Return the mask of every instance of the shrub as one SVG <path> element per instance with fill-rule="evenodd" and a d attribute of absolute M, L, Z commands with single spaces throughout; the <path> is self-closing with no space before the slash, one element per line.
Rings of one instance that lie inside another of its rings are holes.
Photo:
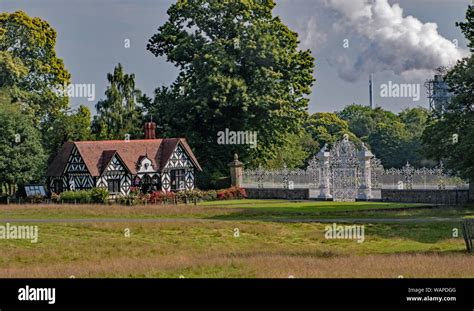
<path fill-rule="evenodd" d="M 65 203 L 89 203 L 92 201 L 91 198 L 91 191 L 84 190 L 81 190 L 77 191 L 65 191 L 60 194 L 60 200 Z"/>
<path fill-rule="evenodd" d="M 180 191 L 175 193 L 175 196 L 178 202 L 187 203 L 185 202 L 191 203 L 197 201 L 212 201 L 217 199 L 217 191 L 215 190 L 211 190 L 205 191 L 197 189 L 193 189 L 195 190 L 190 190 Z"/>
<path fill-rule="evenodd" d="M 197 189 L 193 189 L 195 190 L 191 190 L 181 191 L 176 193 L 176 196 L 179 202 L 184 202 L 189 201 L 187 202 L 199 201 L 205 198 L 206 196 L 206 191 L 204 191 Z"/>
<path fill-rule="evenodd" d="M 134 186 L 133 185 L 130 189 L 129 195 L 131 195 L 138 196 L 142 194 L 141 191 L 140 187 Z"/>
<path fill-rule="evenodd" d="M 51 201 L 55 203 L 59 203 L 60 201 L 60 195 L 54 192 L 52 192 L 51 195 Z"/>
<path fill-rule="evenodd" d="M 41 194 L 35 194 L 28 197 L 28 199 L 29 199 L 31 203 L 42 203 L 42 202 L 44 198 Z"/>
<path fill-rule="evenodd" d="M 230 199 L 232 198 L 232 194 L 227 190 L 229 189 L 222 189 L 217 192 L 217 199 L 220 200 L 225 200 Z"/>
<path fill-rule="evenodd" d="M 244 199 L 248 197 L 248 196 L 245 189 L 243 188 L 236 188 L 237 190 L 236 196 L 240 199 Z"/>
<path fill-rule="evenodd" d="M 137 198 L 133 195 L 130 194 L 125 196 L 121 195 L 116 197 L 115 202 L 119 204 L 126 205 L 137 205 L 138 203 L 138 202 Z"/>
<path fill-rule="evenodd" d="M 109 193 L 107 189 L 103 188 L 92 188 L 92 190 L 90 190 L 90 197 L 93 203 L 106 203 L 109 196 Z"/>
<path fill-rule="evenodd" d="M 124 196 L 122 195 L 117 197 L 116 200 L 117 203 L 127 205 L 133 205 L 144 204 L 149 201 L 149 196 L 150 195 L 141 193 L 140 189 L 136 187 L 132 187 L 128 195 Z"/>
<path fill-rule="evenodd" d="M 169 203 L 174 201 L 176 196 L 176 194 L 172 192 L 167 192 L 157 191 L 152 193 L 151 193 L 148 198 L 148 201 L 152 203 L 158 203 L 167 202 Z"/>
<path fill-rule="evenodd" d="M 58 195 L 52 192 L 51 199 L 56 202 L 75 203 L 106 203 L 109 196 L 108 190 L 104 188 L 93 188 L 89 190 L 69 191 L 65 191 Z"/>
<path fill-rule="evenodd" d="M 212 201 L 217 200 L 217 191 L 215 190 L 210 190 L 203 192 L 202 200 L 203 199 L 205 201 Z"/>
<path fill-rule="evenodd" d="M 221 200 L 238 199 L 242 199 L 247 198 L 246 190 L 242 188 L 232 187 L 231 188 L 218 190 L 217 193 L 217 199 Z"/>

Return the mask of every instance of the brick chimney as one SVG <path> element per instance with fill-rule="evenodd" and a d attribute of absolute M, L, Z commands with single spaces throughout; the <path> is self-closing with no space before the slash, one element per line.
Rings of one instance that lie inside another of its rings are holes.
<path fill-rule="evenodd" d="M 145 139 L 156 139 L 156 123 L 152 122 L 148 122 L 144 124 L 144 129 Z"/>

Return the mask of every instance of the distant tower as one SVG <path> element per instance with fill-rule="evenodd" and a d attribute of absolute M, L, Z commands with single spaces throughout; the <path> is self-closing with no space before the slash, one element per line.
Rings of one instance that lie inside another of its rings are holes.
<path fill-rule="evenodd" d="M 375 109 L 375 104 L 373 98 L 373 74 L 370 74 L 369 83 L 369 95 L 370 105 L 371 109 Z"/>
<path fill-rule="evenodd" d="M 434 78 L 426 81 L 425 85 L 428 94 L 429 104 L 430 111 L 433 111 L 442 114 L 450 100 L 453 94 L 449 92 L 448 83 L 443 79 L 447 72 L 447 68 L 443 67 L 439 67 L 436 71 Z"/>

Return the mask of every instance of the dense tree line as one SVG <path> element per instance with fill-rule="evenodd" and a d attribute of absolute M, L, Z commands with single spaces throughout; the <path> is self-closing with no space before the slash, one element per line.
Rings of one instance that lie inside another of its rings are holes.
<path fill-rule="evenodd" d="M 338 112 L 308 113 L 308 99 L 313 83 L 314 59 L 310 51 L 298 50 L 298 35 L 271 14 L 275 4 L 272 0 L 247 2 L 198 0 L 194 1 L 178 1 L 168 9 L 169 18 L 150 39 L 147 50 L 157 57 L 165 57 L 179 69 L 179 75 L 172 85 L 158 87 L 151 99 L 136 87 L 134 73 L 127 73 L 120 63 L 106 76 L 108 85 L 103 98 L 96 103 L 97 113 L 94 117 L 85 105 L 71 112 L 67 96 L 54 91 L 59 86 L 68 85 L 70 74 L 55 53 L 56 33 L 45 20 L 28 17 L 24 12 L 1 13 L 0 21 L 0 189 L 12 193 L 16 185 L 33 181 L 41 181 L 46 166 L 63 143 L 69 140 L 122 139 L 129 133 L 132 139 L 142 137 L 144 120 L 154 119 L 158 126 L 158 137 L 187 137 L 205 170 L 198 178 L 200 188 L 217 187 L 216 181 L 228 175 L 227 164 L 236 152 L 249 168 L 260 164 L 276 169 L 284 164 L 290 167 L 302 167 L 325 145 L 331 146 L 346 134 L 355 144 L 365 143 L 386 167 L 401 167 L 408 161 L 415 166 L 432 165 L 443 159 L 463 177 L 472 179 L 474 175 L 473 62 L 472 56 L 462 60 L 447 74 L 446 79 L 455 96 L 443 115 L 432 114 L 420 107 L 406 109 L 398 114 L 382 109 L 353 104 Z M 226 130 L 256 132 L 258 140 L 256 148 L 245 144 L 223 145 L 217 143 L 218 132 Z M 473 48 L 473 7 L 469 6 L 465 22 L 458 23 Z M 453 133 L 459 138 L 454 144 Z"/>
<path fill-rule="evenodd" d="M 302 132 L 297 136 L 291 136 L 291 140 L 281 148 L 275 160 L 271 161 L 269 167 L 280 167 L 285 163 L 290 167 L 304 167 L 310 158 L 316 154 L 324 145 L 331 147 L 343 138 L 344 134 L 348 135 L 350 140 L 359 146 L 363 143 L 380 159 L 385 167 L 401 167 L 408 162 L 415 166 L 433 166 L 437 163 L 424 156 L 421 137 L 427 124 L 429 113 L 426 109 L 419 107 L 404 110 L 397 115 L 379 107 L 374 110 L 367 106 L 353 104 L 345 107 L 342 111 L 334 113 L 323 112 L 310 115 L 305 122 Z"/>
<path fill-rule="evenodd" d="M 56 119 L 61 116 L 68 105 L 67 97 L 58 96 L 54 89 L 59 85 L 63 85 L 69 82 L 70 74 L 65 68 L 62 60 L 57 57 L 55 51 L 56 32 L 47 22 L 37 18 L 31 18 L 23 12 L 19 11 L 11 14 L 7 13 L 0 14 L 0 119 L 1 126 L 0 133 L 0 191 L 5 191 L 13 193 L 17 185 L 33 180 L 38 180 L 44 172 L 46 158 L 45 154 L 54 152 L 58 146 L 51 146 L 46 140 L 45 132 Z"/>
<path fill-rule="evenodd" d="M 408 162 L 414 166 L 434 165 L 435 163 L 424 156 L 422 150 L 421 136 L 426 126 L 430 112 L 422 107 L 408 108 L 397 114 L 383 109 L 379 107 L 372 109 L 368 106 L 354 105 L 349 105 L 337 114 L 343 119 L 348 122 L 350 131 L 370 148 L 377 157 L 382 160 L 382 164 L 386 167 L 400 167 L 404 165 Z"/>

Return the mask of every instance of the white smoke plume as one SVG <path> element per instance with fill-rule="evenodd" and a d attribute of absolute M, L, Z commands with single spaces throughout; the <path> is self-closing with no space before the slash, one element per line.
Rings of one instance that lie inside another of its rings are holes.
<path fill-rule="evenodd" d="M 367 74 L 390 70 L 405 77 L 418 76 L 424 72 L 429 72 L 440 66 L 452 66 L 457 60 L 469 55 L 468 51 L 457 48 L 454 43 L 439 34 L 436 23 L 423 23 L 414 16 L 403 16 L 403 10 L 398 4 L 390 5 L 387 0 L 324 0 L 327 7 L 337 12 L 340 18 L 334 23 L 337 29 L 349 32 L 354 32 L 359 37 L 363 39 L 365 45 L 357 55 L 355 60 L 339 55 L 332 60 L 337 64 L 340 77 L 347 81 L 354 81 L 361 77 L 365 78 Z"/>

